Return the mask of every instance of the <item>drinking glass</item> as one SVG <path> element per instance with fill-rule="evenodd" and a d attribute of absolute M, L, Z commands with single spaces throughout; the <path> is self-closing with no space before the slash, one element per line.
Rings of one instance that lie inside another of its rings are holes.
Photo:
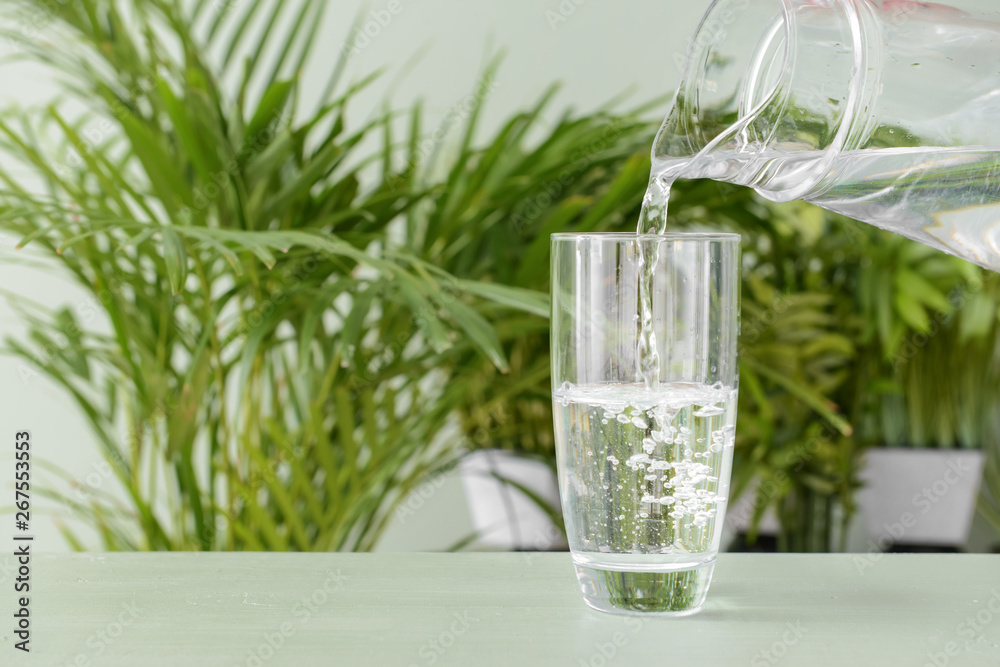
<path fill-rule="evenodd" d="M 551 345 L 554 415 L 560 495 L 573 562 L 586 603 L 598 610 L 618 613 L 645 612 L 684 616 L 698 611 L 704 603 L 718 551 L 729 489 L 737 403 L 740 276 L 740 236 L 733 234 L 709 233 L 652 235 L 587 233 L 552 235 L 552 318 Z"/>

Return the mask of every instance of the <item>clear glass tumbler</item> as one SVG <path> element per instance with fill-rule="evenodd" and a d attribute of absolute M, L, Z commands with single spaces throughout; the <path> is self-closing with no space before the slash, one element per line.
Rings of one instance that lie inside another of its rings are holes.
<path fill-rule="evenodd" d="M 644 612 L 683 615 L 697 612 L 705 600 L 720 542 L 731 474 L 737 398 L 740 277 L 740 238 L 737 234 L 556 234 L 552 236 L 552 367 L 554 416 L 561 500 L 572 557 L 586 603 L 598 610 L 617 613 Z"/>

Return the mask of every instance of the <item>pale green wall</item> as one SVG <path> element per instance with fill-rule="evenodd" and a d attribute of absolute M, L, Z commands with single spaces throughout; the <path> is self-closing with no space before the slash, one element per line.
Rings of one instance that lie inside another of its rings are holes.
<path fill-rule="evenodd" d="M 401 0 L 391 6 L 387 0 L 374 0 L 369 5 L 386 23 L 353 60 L 350 72 L 359 77 L 377 67 L 388 66 L 387 76 L 353 109 L 357 120 L 379 106 L 391 88 L 393 102 L 403 105 L 419 97 L 426 99 L 429 119 L 440 118 L 474 88 L 486 55 L 502 47 L 509 53 L 497 78 L 499 85 L 489 101 L 483 126 L 495 127 L 512 112 L 527 107 L 552 81 L 564 81 L 560 103 L 590 110 L 635 85 L 635 103 L 671 93 L 678 76 L 675 62 L 708 2 L 579 0 L 510 0 L 489 3 L 460 0 Z M 23 379 L 15 361 L 0 357 L 0 433 L 10 435 L 15 429 L 32 428 L 38 457 L 60 465 L 85 487 L 88 476 L 103 491 L 114 490 L 114 482 L 101 475 L 101 455 L 74 406 L 57 388 L 38 378 Z M 389 531 L 383 547 L 394 550 L 440 548 L 466 535 L 470 527 L 460 486 L 450 478 L 413 517 Z M 0 286 L 50 307 L 79 308 L 86 298 L 55 276 L 10 264 L 14 246 L 9 238 L 0 236 Z M 0 66 L 0 109 L 14 103 L 28 106 L 50 100 L 55 89 L 37 69 L 21 65 Z M 333 64 L 355 12 L 354 2 L 331 2 L 324 32 L 326 56 L 308 72 L 306 80 L 313 88 Z M 62 551 L 66 548 L 50 517 L 39 517 L 35 522 L 39 551 Z M 20 326 L 4 302 L 0 299 L 0 337 L 20 332 Z M 3 446 L 0 450 L 0 480 L 8 480 L 13 448 Z M 70 489 L 38 471 L 35 478 L 58 488 Z M 392 7 L 399 11 L 388 22 L 384 16 Z M 413 58 L 424 48 L 423 58 Z"/>

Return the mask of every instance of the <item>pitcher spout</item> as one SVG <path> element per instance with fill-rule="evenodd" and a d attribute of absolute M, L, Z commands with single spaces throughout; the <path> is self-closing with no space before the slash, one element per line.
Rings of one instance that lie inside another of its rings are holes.
<path fill-rule="evenodd" d="M 684 171 L 686 176 L 710 178 L 754 187 L 768 199 L 784 201 L 799 198 L 815 190 L 840 153 L 862 144 L 870 130 L 868 109 L 878 85 L 876 68 L 869 75 L 869 64 L 880 56 L 875 7 L 864 0 L 714 0 L 687 51 L 681 80 L 670 110 L 654 141 L 653 161 L 665 170 Z M 793 151 L 824 154 L 808 171 L 786 169 L 773 157 Z M 826 76 L 818 81 L 815 75 L 817 63 Z"/>

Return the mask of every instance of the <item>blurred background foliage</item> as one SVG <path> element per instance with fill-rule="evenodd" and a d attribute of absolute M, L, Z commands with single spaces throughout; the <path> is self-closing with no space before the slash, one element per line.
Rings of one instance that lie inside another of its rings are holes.
<path fill-rule="evenodd" d="M 471 449 L 500 447 L 553 462 L 548 346 L 548 235 L 557 231 L 631 230 L 649 176 L 649 147 L 665 100 L 624 111 L 620 102 L 587 114 L 551 110 L 554 89 L 489 135 L 477 127 L 499 61 L 491 62 L 464 105 L 430 136 L 421 107 L 389 111 L 351 128 L 346 109 L 374 75 L 346 83 L 346 62 L 335 64 L 318 108 L 303 109 L 299 73 L 311 57 L 324 2 L 311 1 L 290 21 L 280 1 L 256 0 L 233 12 L 211 13 L 207 0 L 181 6 L 168 0 L 122 3 L 82 0 L 60 6 L 55 27 L 67 48 L 56 50 L 25 41 L 21 55 L 58 71 L 68 100 L 86 103 L 87 114 L 70 116 L 60 104 L 0 119 L 0 221 L 44 254 L 89 294 L 93 320 L 68 309 L 53 312 L 8 293 L 30 328 L 27 338 L 7 341 L 7 350 L 63 386 L 85 414 L 126 497 L 93 489 L 57 498 L 98 530 L 106 549 L 365 550 L 373 549 L 397 506 L 414 488 Z M 699 180 L 677 184 L 671 206 L 674 229 L 723 228 L 741 233 L 744 245 L 742 363 L 735 492 L 757 485 L 756 520 L 773 507 L 781 523 L 780 547 L 793 550 L 836 550 L 837 524 L 850 518 L 864 448 L 885 444 L 986 448 L 992 452 L 982 509 L 1000 531 L 1000 488 L 994 408 L 998 403 L 997 289 L 992 275 L 962 261 L 803 204 L 771 205 L 747 190 Z M 248 24 L 284 25 L 251 39 Z M 46 4 L 40 0 L 15 0 L 27 12 Z M 40 186 L 28 185 L 14 167 L 29 171 Z"/>

